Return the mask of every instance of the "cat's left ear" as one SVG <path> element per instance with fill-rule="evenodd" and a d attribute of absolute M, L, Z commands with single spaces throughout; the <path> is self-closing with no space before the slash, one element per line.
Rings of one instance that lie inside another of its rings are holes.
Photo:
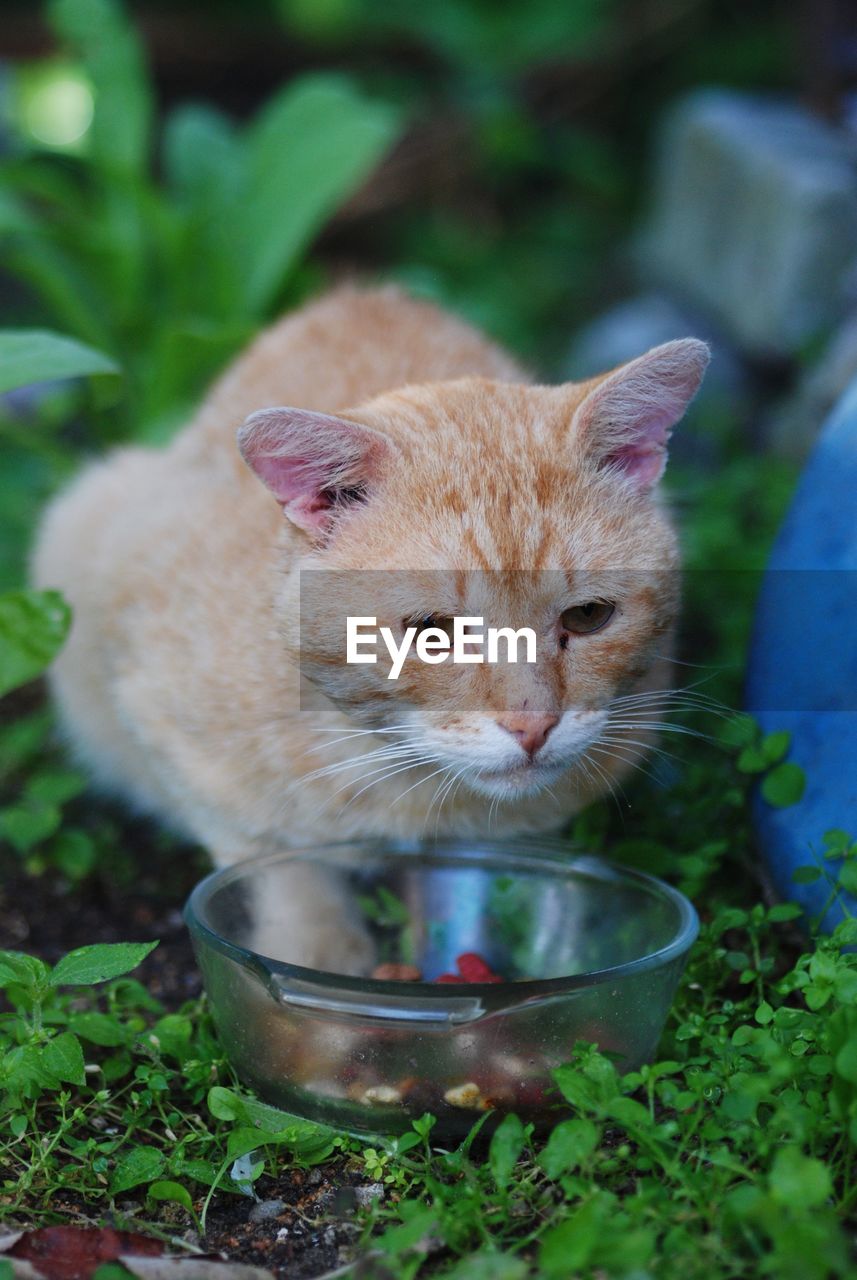
<path fill-rule="evenodd" d="M 238 432 L 238 445 L 244 460 L 279 501 L 287 518 L 312 536 L 324 536 L 333 524 L 337 512 L 363 499 L 375 480 L 386 457 L 395 448 L 387 436 L 353 421 L 324 413 L 288 407 L 263 409 L 251 415 Z"/>
<path fill-rule="evenodd" d="M 609 467 L 624 476 L 637 488 L 647 490 L 657 483 L 665 468 L 669 435 L 686 410 L 699 387 L 710 357 L 709 347 L 700 340 L 689 338 L 663 344 L 606 376 L 584 399 L 575 412 L 573 426 L 577 438 L 599 467 Z"/>

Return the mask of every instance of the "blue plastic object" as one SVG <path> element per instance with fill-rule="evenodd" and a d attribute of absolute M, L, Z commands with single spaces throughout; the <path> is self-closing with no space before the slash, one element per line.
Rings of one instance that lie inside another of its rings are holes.
<path fill-rule="evenodd" d="M 784 897 L 796 901 L 828 930 L 843 918 L 844 910 L 857 915 L 857 900 L 841 891 L 831 901 L 838 865 L 822 858 L 825 831 L 842 828 L 857 838 L 857 384 L 855 380 L 832 413 L 807 464 L 765 572 L 758 605 L 748 673 L 747 706 L 765 730 L 788 729 L 794 734 L 789 758 L 804 767 L 807 775 L 806 791 L 799 804 L 778 810 L 759 798 L 754 815 L 763 854 L 775 888 Z M 811 884 L 796 884 L 792 878 L 795 868 L 816 863 L 825 873 Z"/>

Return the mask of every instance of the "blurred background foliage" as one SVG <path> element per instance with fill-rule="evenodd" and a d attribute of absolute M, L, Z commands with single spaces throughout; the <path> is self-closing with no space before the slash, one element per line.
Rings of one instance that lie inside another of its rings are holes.
<path fill-rule="evenodd" d="M 558 376 L 573 329 L 624 291 L 626 240 L 644 201 L 651 136 L 664 104 L 698 82 L 800 90 L 799 31 L 789 7 L 763 0 L 532 0 L 526 5 L 483 0 L 437 0 L 429 6 L 402 0 L 214 0 L 209 4 L 141 2 L 124 8 L 115 0 L 52 0 L 43 7 L 6 4 L 0 30 L 0 324 L 49 327 L 101 350 L 119 366 L 122 376 L 15 392 L 0 409 L 4 461 L 0 523 L 0 586 L 21 582 L 24 547 L 39 505 L 86 453 L 121 439 L 162 440 L 182 421 L 213 375 L 265 320 L 345 272 L 392 278 L 461 312 L 508 344 L 545 377 Z"/>

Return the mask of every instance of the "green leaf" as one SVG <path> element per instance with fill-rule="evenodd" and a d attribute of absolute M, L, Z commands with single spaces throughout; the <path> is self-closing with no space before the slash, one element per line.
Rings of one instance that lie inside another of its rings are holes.
<path fill-rule="evenodd" d="M 787 753 L 791 744 L 792 736 L 789 731 L 776 731 L 766 735 L 762 741 L 761 747 L 767 764 L 772 765 L 782 760 Z"/>
<path fill-rule="evenodd" d="M 841 886 L 849 893 L 853 895 L 857 895 L 857 860 L 850 858 L 841 865 L 838 874 L 838 880 Z"/>
<path fill-rule="evenodd" d="M 445 1280 L 523 1280 L 532 1273 L 525 1260 L 514 1254 L 504 1254 L 487 1248 L 464 1258 L 450 1271 L 445 1273 Z"/>
<path fill-rule="evenodd" d="M 146 1194 L 152 1201 L 177 1203 L 193 1216 L 195 1216 L 192 1198 L 187 1189 L 179 1183 L 168 1180 L 154 1182 L 148 1189 Z"/>
<path fill-rule="evenodd" d="M 42 770 L 34 775 L 26 785 L 26 795 L 37 800 L 56 805 L 62 805 L 83 792 L 86 787 L 86 778 L 80 772 L 69 769 L 52 768 Z"/>
<path fill-rule="evenodd" d="M 489 1150 L 489 1165 L 497 1187 L 502 1190 L 506 1188 L 510 1180 L 516 1164 L 524 1148 L 526 1137 L 524 1126 L 517 1115 L 509 1114 L 501 1122 L 491 1139 Z"/>
<path fill-rule="evenodd" d="M 783 1147 L 776 1153 L 769 1177 L 769 1182 L 772 1198 L 778 1203 L 791 1210 L 797 1205 L 803 1209 L 816 1208 L 824 1203 L 832 1191 L 832 1180 L 828 1169 L 819 1159 L 806 1156 L 795 1147 Z"/>
<path fill-rule="evenodd" d="M 58 1081 L 81 1085 L 85 1082 L 84 1057 L 80 1042 L 72 1032 L 64 1032 L 49 1040 L 43 1050 L 43 1064 L 46 1070 Z"/>
<path fill-rule="evenodd" d="M 368 177 L 399 131 L 399 113 L 391 106 L 367 99 L 341 77 L 320 75 L 307 77 L 290 84 L 267 104 L 246 135 L 247 171 L 230 230 L 234 240 L 237 267 L 236 284 L 241 291 L 246 313 L 260 315 L 273 301 L 288 271 L 312 238 L 342 201 Z"/>
<path fill-rule="evenodd" d="M 764 779 L 761 785 L 761 795 L 773 807 L 787 807 L 798 803 L 804 794 L 806 779 L 804 771 L 800 766 L 792 762 L 785 762 L 776 766 Z"/>
<path fill-rule="evenodd" d="M 225 115 L 209 106 L 192 103 L 180 106 L 171 112 L 164 127 L 163 146 L 163 163 L 168 182 L 180 197 L 200 204 L 212 201 L 222 205 L 225 191 L 239 195 L 236 184 L 243 171 L 243 157 L 234 125 Z"/>
<path fill-rule="evenodd" d="M 241 1126 L 230 1131 L 227 1141 L 226 1153 L 228 1158 L 233 1161 L 253 1152 L 273 1138 L 271 1134 L 265 1133 L 256 1128 Z"/>
<path fill-rule="evenodd" d="M 735 713 L 728 718 L 724 720 L 720 728 L 719 735 L 722 741 L 736 748 L 748 746 L 755 741 L 759 733 L 759 726 L 752 716 L 745 713 Z"/>
<path fill-rule="evenodd" d="M 17 591 L 0 595 L 0 696 L 38 676 L 50 663 L 62 646 L 68 632 L 71 620 L 71 611 L 59 593 L 54 591 Z"/>
<path fill-rule="evenodd" d="M 179 1014 L 170 1014 L 158 1020 L 152 1027 L 150 1035 L 155 1037 L 159 1043 L 159 1050 L 161 1054 L 176 1059 L 179 1063 L 183 1063 L 190 1053 L 192 1033 L 192 1026 L 189 1019 Z"/>
<path fill-rule="evenodd" d="M 614 1119 L 631 1133 L 651 1128 L 652 1118 L 647 1108 L 641 1103 L 630 1097 L 620 1096 L 612 1100 L 605 1109 L 605 1113 Z"/>
<path fill-rule="evenodd" d="M 596 1193 L 595 1197 L 587 1202 L 570 1217 L 546 1233 L 541 1242 L 539 1257 L 541 1273 L 553 1280 L 566 1280 L 584 1268 L 598 1246 L 608 1208 L 608 1197 L 602 1193 Z"/>
<path fill-rule="evenodd" d="M 104 354 L 74 339 L 43 330 L 31 329 L 2 329 L 0 333 L 0 393 L 35 383 L 81 376 L 115 374 L 119 372 L 118 366 Z"/>
<path fill-rule="evenodd" d="M 857 1085 L 857 1034 L 852 1032 L 849 1037 L 839 1050 L 835 1058 L 835 1069 L 838 1075 L 852 1084 Z"/>
<path fill-rule="evenodd" d="M 253 1136 L 256 1146 L 271 1144 L 287 1148 L 298 1160 L 308 1164 L 318 1163 L 332 1152 L 335 1132 L 328 1127 L 290 1114 L 221 1086 L 214 1086 L 208 1093 L 208 1107 L 215 1118 L 236 1123 L 239 1127 L 234 1132 Z"/>
<path fill-rule="evenodd" d="M 88 986 L 121 976 L 136 968 L 147 955 L 159 944 L 155 941 L 148 943 L 97 944 L 76 949 L 62 958 L 55 967 L 50 980 L 52 986 L 67 985 Z"/>
<path fill-rule="evenodd" d="M 93 870 L 98 858 L 98 849 L 92 838 L 85 832 L 73 828 L 59 832 L 50 845 L 50 858 L 54 865 L 71 880 L 76 881 L 83 879 Z"/>
<path fill-rule="evenodd" d="M 261 1128 L 273 1133 L 280 1131 L 290 1124 L 305 1125 L 313 1129 L 319 1127 L 310 1122 L 227 1088 L 220 1086 L 214 1086 L 209 1090 L 208 1097 L 209 1110 L 215 1118 L 228 1121 L 238 1121 Z"/>
<path fill-rule="evenodd" d="M 576 1117 L 560 1123 L 553 1129 L 547 1143 L 539 1157 L 539 1163 L 549 1178 L 554 1179 L 573 1170 L 586 1161 L 598 1145 L 600 1135 L 597 1126 L 585 1117 Z"/>
<path fill-rule="evenodd" d="M 114 1047 L 124 1044 L 128 1038 L 124 1029 L 112 1016 L 96 1011 L 88 1011 L 71 1015 L 68 1026 L 76 1035 L 89 1042 L 104 1047 Z"/>
<path fill-rule="evenodd" d="M 68 45 L 83 61 L 95 89 L 95 111 L 90 133 L 92 154 L 106 170 L 128 175 L 141 174 L 147 161 L 153 106 L 140 40 L 116 0 L 53 0 L 48 9 L 51 24 L 60 40 Z"/>
<path fill-rule="evenodd" d="M 771 907 L 768 913 L 768 919 L 773 923 L 784 923 L 799 918 L 803 913 L 802 908 L 794 903 L 779 903 Z"/>
<path fill-rule="evenodd" d="M 162 1153 L 151 1147 L 135 1147 L 117 1160 L 110 1184 L 111 1194 L 115 1195 L 144 1183 L 150 1182 L 157 1178 L 164 1168 L 165 1159 Z"/>
<path fill-rule="evenodd" d="M 41 960 L 23 953 L 12 951 L 0 951 L 0 988 L 15 984 L 20 986 L 35 996 L 47 990 L 49 985 L 49 969 Z"/>
<path fill-rule="evenodd" d="M 808 884 L 816 882 L 823 874 L 821 868 L 807 864 L 796 868 L 792 874 L 791 878 L 794 884 Z"/>
<path fill-rule="evenodd" d="M 400 1206 L 399 1211 L 403 1219 L 402 1224 L 390 1227 L 380 1236 L 374 1239 L 373 1243 L 383 1252 L 396 1256 L 420 1247 L 436 1228 L 438 1220 L 437 1210 L 413 1201 L 405 1201 Z"/>
<path fill-rule="evenodd" d="M 736 760 L 736 767 L 743 773 L 761 773 L 768 767 L 769 763 L 765 754 L 761 747 L 755 744 L 751 744 L 742 750 Z"/>
<path fill-rule="evenodd" d="M 61 810 L 50 804 L 29 802 L 10 806 L 0 811 L 0 834 L 20 853 L 27 853 L 36 845 L 57 832 L 62 820 Z"/>

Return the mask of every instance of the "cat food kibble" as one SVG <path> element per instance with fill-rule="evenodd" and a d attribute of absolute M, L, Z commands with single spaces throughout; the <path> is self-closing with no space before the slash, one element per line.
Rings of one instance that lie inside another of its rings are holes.
<path fill-rule="evenodd" d="M 387 962 L 376 966 L 370 975 L 373 980 L 384 981 L 396 981 L 409 982 L 422 980 L 422 973 L 418 968 L 410 964 Z"/>

